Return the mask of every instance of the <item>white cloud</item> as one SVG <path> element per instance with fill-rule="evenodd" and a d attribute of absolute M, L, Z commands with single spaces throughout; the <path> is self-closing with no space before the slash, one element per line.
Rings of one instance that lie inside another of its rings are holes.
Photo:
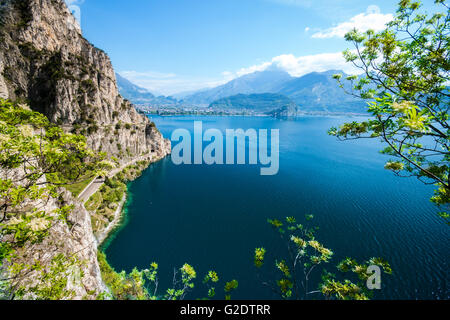
<path fill-rule="evenodd" d="M 366 31 L 370 29 L 377 31 L 380 31 L 384 29 L 387 23 L 393 20 L 394 16 L 391 14 L 382 14 L 379 7 L 375 5 L 368 6 L 367 13 L 362 13 L 352 17 L 349 21 L 343 22 L 334 27 L 318 32 L 312 35 L 312 38 L 317 38 L 324 39 L 322 38 L 344 37 L 346 33 L 350 31 L 355 28 L 360 31 Z"/>
<path fill-rule="evenodd" d="M 252 66 L 246 67 L 234 72 L 226 71 L 216 78 L 187 77 L 169 73 L 125 71 L 119 73 L 124 77 L 155 94 L 172 95 L 177 93 L 194 91 L 202 89 L 215 87 L 226 83 L 236 78 L 259 71 L 263 71 L 273 69 L 283 70 L 295 77 L 299 77 L 312 72 L 322 72 L 332 70 L 341 70 L 348 74 L 359 74 L 360 70 L 353 67 L 353 65 L 346 62 L 341 52 L 327 53 L 297 57 L 292 54 L 286 54 L 275 57 L 269 61 L 263 62 Z"/>
<path fill-rule="evenodd" d="M 327 53 L 297 57 L 292 54 L 286 54 L 275 57 L 270 61 L 249 67 L 240 69 L 240 70 L 234 73 L 234 77 L 238 77 L 258 71 L 262 71 L 270 69 L 278 69 L 283 70 L 296 77 L 299 77 L 312 72 L 322 72 L 330 70 L 341 70 L 347 73 L 352 74 L 358 73 L 360 71 L 345 61 L 342 52 L 337 52 L 335 53 Z"/>

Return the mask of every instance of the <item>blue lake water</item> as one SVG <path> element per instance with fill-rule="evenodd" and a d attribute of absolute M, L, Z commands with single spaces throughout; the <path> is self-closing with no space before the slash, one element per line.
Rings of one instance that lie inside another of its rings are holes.
<path fill-rule="evenodd" d="M 237 279 L 240 287 L 232 297 L 238 299 L 268 299 L 277 298 L 256 278 L 253 263 L 253 252 L 256 247 L 267 247 L 269 261 L 272 253 L 283 252 L 278 237 L 267 223 L 266 219 L 296 216 L 301 223 L 305 214 L 314 214 L 313 224 L 320 227 L 316 238 L 335 253 L 332 263 L 326 266 L 327 271 L 335 271 L 333 266 L 347 256 L 362 260 L 375 256 L 383 257 L 389 261 L 394 271 L 393 276 L 383 276 L 383 289 L 374 296 L 385 299 L 449 299 L 449 228 L 437 215 L 438 209 L 429 201 L 434 189 L 414 179 L 399 178 L 382 168 L 388 159 L 377 151 L 382 148 L 379 142 L 370 140 L 340 142 L 326 134 L 330 127 L 355 119 L 346 118 L 306 117 L 295 120 L 280 120 L 260 117 L 153 117 L 154 121 L 165 136 L 169 138 L 174 129 L 185 128 L 193 132 L 193 121 L 202 120 L 204 128 L 231 129 L 280 129 L 280 172 L 274 176 L 260 176 L 260 166 L 240 165 L 174 165 L 169 157 L 149 167 L 140 178 L 130 184 L 126 223 L 109 241 L 106 248 L 108 259 L 115 269 L 131 271 L 132 267 L 145 268 L 154 260 L 160 264 L 160 286 L 162 290 L 170 286 L 173 269 L 187 262 L 194 266 L 201 277 L 209 270 L 215 269 L 223 280 Z M 188 298 L 204 297 L 206 289 L 199 283 L 198 288 Z"/>

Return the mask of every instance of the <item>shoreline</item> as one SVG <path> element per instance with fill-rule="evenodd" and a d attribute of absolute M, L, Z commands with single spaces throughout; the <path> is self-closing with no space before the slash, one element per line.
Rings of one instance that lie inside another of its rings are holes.
<path fill-rule="evenodd" d="M 103 251 L 107 248 L 109 244 L 108 240 L 112 240 L 112 239 L 120 229 L 125 226 L 126 222 L 126 214 L 125 209 L 127 206 L 127 202 L 131 199 L 128 184 L 127 189 L 114 214 L 114 218 L 102 232 L 98 236 L 94 234 L 97 241 L 97 248 L 102 251 Z M 127 183 L 130 183 L 141 177 L 143 172 L 148 169 L 151 165 L 160 161 L 167 157 L 168 155 L 164 156 L 149 162 L 148 166 L 142 170 L 141 174 L 133 179 Z"/>
<path fill-rule="evenodd" d="M 122 198 L 122 199 L 119 203 L 119 205 L 114 214 L 114 219 L 110 223 L 98 236 L 94 234 L 95 237 L 97 241 L 97 247 L 102 247 L 102 246 L 107 239 L 112 235 L 113 231 L 115 228 L 120 226 L 122 218 L 123 218 L 123 210 L 127 200 L 128 196 L 128 189 L 126 193 Z"/>
<path fill-rule="evenodd" d="M 146 116 L 151 118 L 152 117 L 196 117 L 194 116 L 201 117 L 244 117 L 251 118 L 249 117 L 262 118 L 285 119 L 291 119 L 293 120 L 304 117 L 324 117 L 328 118 L 333 117 L 367 117 L 367 114 L 359 113 L 306 113 L 293 116 L 285 116 L 275 117 L 270 115 L 260 114 L 249 115 L 247 114 L 180 114 L 176 113 L 170 114 L 163 114 L 145 113 Z"/>

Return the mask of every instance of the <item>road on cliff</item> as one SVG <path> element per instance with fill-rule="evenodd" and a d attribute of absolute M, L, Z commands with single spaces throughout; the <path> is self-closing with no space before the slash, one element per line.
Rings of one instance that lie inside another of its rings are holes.
<path fill-rule="evenodd" d="M 106 180 L 104 177 L 97 177 L 92 180 L 88 186 L 79 194 L 78 198 L 83 204 L 87 202 L 90 198 L 93 195 L 99 190 Z M 153 160 L 155 155 L 153 152 L 149 155 L 141 156 L 125 164 L 118 168 L 114 169 L 107 174 L 110 179 L 127 167 L 136 163 L 137 162 L 147 160 Z"/>

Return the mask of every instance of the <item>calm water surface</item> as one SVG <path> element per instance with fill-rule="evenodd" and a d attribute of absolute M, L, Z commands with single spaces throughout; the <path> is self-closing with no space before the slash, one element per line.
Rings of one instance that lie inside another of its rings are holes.
<path fill-rule="evenodd" d="M 152 260 L 160 264 L 160 288 L 167 288 L 171 282 L 173 269 L 187 262 L 193 265 L 201 277 L 210 269 L 216 270 L 223 280 L 239 279 L 239 289 L 232 298 L 239 299 L 271 299 L 276 297 L 259 283 L 253 265 L 253 252 L 256 247 L 265 246 L 271 254 L 281 250 L 277 236 L 266 222 L 267 218 L 281 218 L 294 215 L 301 222 L 305 214 L 314 214 L 314 224 L 320 228 L 316 238 L 335 252 L 333 265 L 348 255 L 360 260 L 379 255 L 390 262 L 394 272 L 393 276 L 383 278 L 383 290 L 375 297 L 391 299 L 449 299 L 449 228 L 437 216 L 438 210 L 428 201 L 434 190 L 414 179 L 399 179 L 383 169 L 386 157 L 378 153 L 381 144 L 372 140 L 340 142 L 326 134 L 329 127 L 354 119 L 307 117 L 292 121 L 263 118 L 237 117 L 157 117 L 153 119 L 167 138 L 175 128 L 185 128 L 193 132 L 193 120 L 202 120 L 204 128 L 232 129 L 243 128 L 280 129 L 280 172 L 277 176 L 263 177 L 259 175 L 259 166 L 240 166 L 174 165 L 169 157 L 149 167 L 139 179 L 130 184 L 126 223 L 107 244 L 106 252 L 112 267 L 129 271 L 134 267 L 146 268 Z M 190 298 L 204 297 L 206 289 L 200 285 Z M 330 263 L 326 270 L 335 271 Z"/>

